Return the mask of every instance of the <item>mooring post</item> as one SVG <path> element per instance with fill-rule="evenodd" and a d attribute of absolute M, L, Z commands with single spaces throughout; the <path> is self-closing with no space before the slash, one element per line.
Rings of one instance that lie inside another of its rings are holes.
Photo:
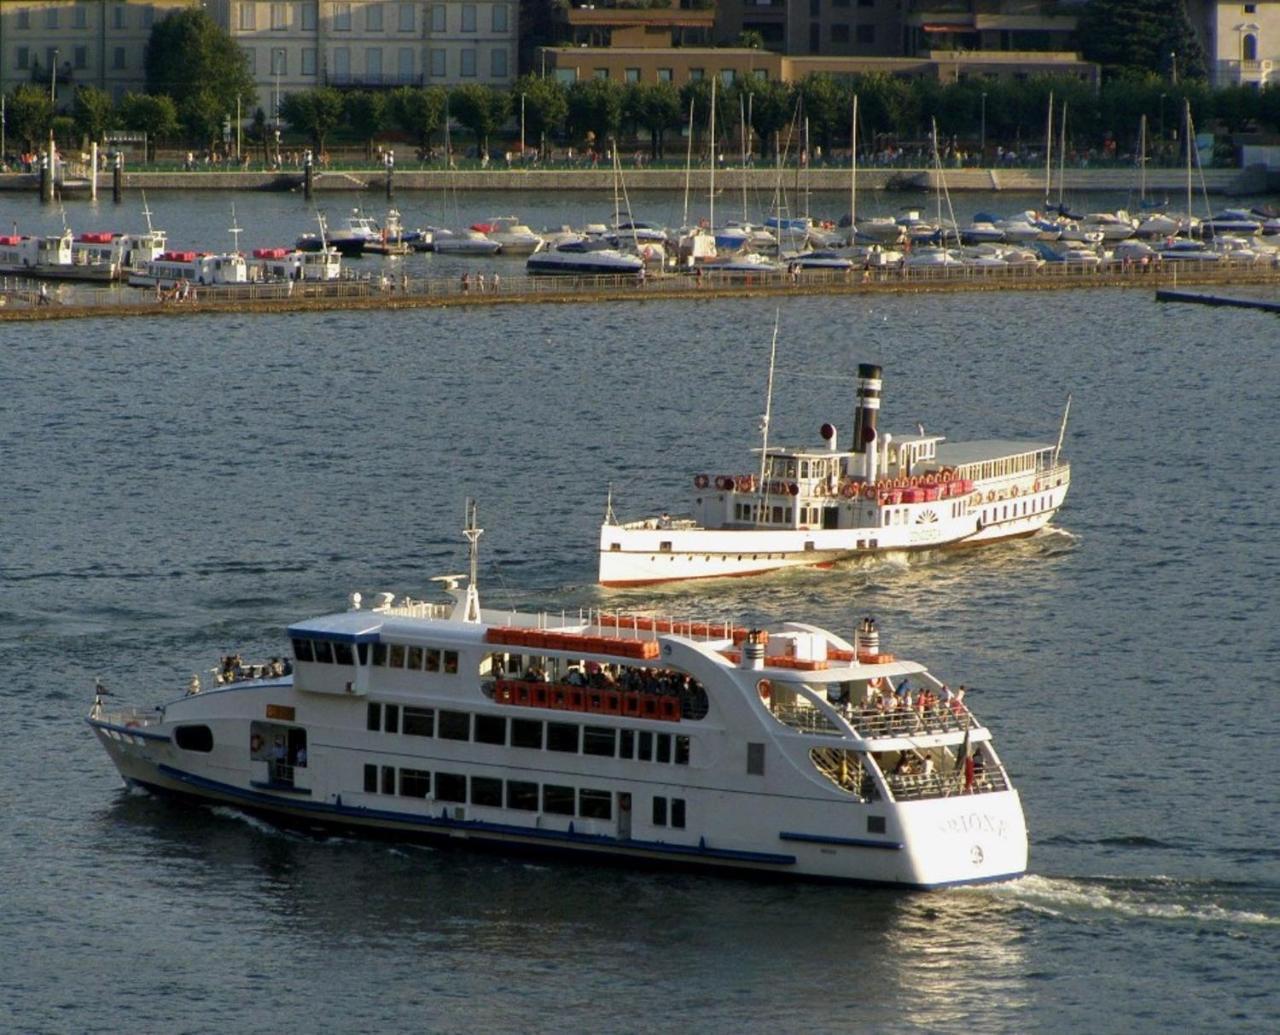
<path fill-rule="evenodd" d="M 118 150 L 114 153 L 113 160 L 113 183 L 112 190 L 114 203 L 119 205 L 122 201 L 123 185 L 123 154 Z"/>
<path fill-rule="evenodd" d="M 304 154 L 304 198 L 307 202 L 312 201 L 314 181 L 314 169 L 313 152 L 308 148 Z"/>
<path fill-rule="evenodd" d="M 394 150 L 389 150 L 385 153 L 384 162 L 386 174 L 386 196 L 387 200 L 392 200 L 393 194 Z"/>

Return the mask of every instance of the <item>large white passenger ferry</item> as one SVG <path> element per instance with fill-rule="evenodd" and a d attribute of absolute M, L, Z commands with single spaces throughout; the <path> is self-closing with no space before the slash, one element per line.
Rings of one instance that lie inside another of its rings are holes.
<path fill-rule="evenodd" d="M 882 652 L 872 619 L 849 638 L 798 621 L 750 630 L 725 623 L 667 621 L 592 610 L 569 616 L 482 610 L 475 586 L 475 520 L 470 521 L 471 575 L 445 577 L 448 603 L 352 595 L 350 609 L 291 625 L 292 662 L 245 667 L 227 659 L 213 687 L 197 685 L 152 710 L 111 707 L 101 686 L 88 720 L 128 785 L 202 802 L 235 806 L 286 825 L 517 851 L 546 852 L 759 874 L 928 887 L 1011 878 L 1026 870 L 1027 839 L 1021 803 L 987 729 L 958 690 L 953 694 L 922 665 Z"/>
<path fill-rule="evenodd" d="M 625 587 L 700 578 L 751 575 L 792 567 L 828 567 L 839 561 L 885 553 L 977 544 L 1033 534 L 1048 524 L 1062 505 L 1070 483 L 1070 466 L 1060 456 L 1066 413 L 1056 442 L 985 440 L 952 444 L 941 435 L 919 433 L 895 436 L 877 431 L 882 385 L 880 366 L 861 364 L 850 448 L 840 451 L 834 425 L 822 425 L 823 447 L 772 447 L 767 440 L 768 413 L 758 472 L 694 476 L 695 499 L 692 517 L 660 516 L 618 523 L 611 502 L 600 533 L 598 580 L 604 586 Z"/>

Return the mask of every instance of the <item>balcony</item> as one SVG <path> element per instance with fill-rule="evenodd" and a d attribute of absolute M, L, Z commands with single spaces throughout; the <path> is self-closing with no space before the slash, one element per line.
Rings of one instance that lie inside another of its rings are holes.
<path fill-rule="evenodd" d="M 31 65 L 30 76 L 32 82 L 48 86 L 51 81 L 51 69 L 36 62 Z M 61 68 L 57 70 L 54 78 L 59 86 L 71 84 L 74 78 L 73 68 L 70 62 L 65 62 Z"/>
<path fill-rule="evenodd" d="M 1270 81 L 1274 66 L 1273 60 L 1219 60 L 1216 64 L 1216 86 L 1240 85 L 1252 85 L 1260 87 L 1265 85 Z"/>
<path fill-rule="evenodd" d="M 422 86 L 426 82 L 423 74 L 391 72 L 392 73 L 330 72 L 324 75 L 326 85 L 342 88 L 385 89 L 407 86 Z"/>

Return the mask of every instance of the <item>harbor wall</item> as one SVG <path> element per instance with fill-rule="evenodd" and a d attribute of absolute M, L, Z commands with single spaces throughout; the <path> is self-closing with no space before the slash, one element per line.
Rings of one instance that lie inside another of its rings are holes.
<path fill-rule="evenodd" d="M 397 168 L 393 176 L 396 190 L 612 191 L 615 182 L 610 168 L 453 170 Z M 202 190 L 301 191 L 303 183 L 302 171 L 195 171 L 141 172 L 124 171 L 124 190 Z M 1043 169 L 945 169 L 945 185 L 951 192 L 980 191 L 1041 192 L 1045 186 Z M 624 169 L 624 180 L 628 192 L 653 190 L 680 191 L 688 184 L 692 192 L 707 192 L 711 173 L 705 168 L 689 172 L 679 169 Z M 1062 192 L 1071 195 L 1088 192 L 1137 192 L 1135 171 L 1126 167 L 1101 169 L 1067 169 L 1061 174 Z M 932 191 L 939 182 L 939 173 L 926 169 L 872 168 L 858 170 L 858 190 Z M 1268 171 L 1261 165 L 1242 169 L 1208 169 L 1203 172 L 1205 189 L 1212 194 L 1255 195 L 1268 191 Z M 321 192 L 383 190 L 386 184 L 385 169 L 316 172 L 314 188 Z M 775 168 L 724 168 L 716 171 L 716 186 L 726 191 L 742 189 L 773 190 L 779 177 Z M 1186 173 L 1179 169 L 1151 169 L 1147 175 L 1147 189 L 1150 194 L 1180 197 L 1186 190 Z M 814 168 L 804 175 L 809 191 L 848 191 L 848 168 Z M 0 173 L 0 190 L 37 192 L 40 180 L 34 174 Z M 111 192 L 111 173 L 99 174 L 99 194 Z M 784 183 L 795 183 L 796 170 L 783 170 Z M 1054 191 L 1058 190 L 1059 174 L 1054 172 Z M 87 183 L 75 185 L 87 190 Z"/>

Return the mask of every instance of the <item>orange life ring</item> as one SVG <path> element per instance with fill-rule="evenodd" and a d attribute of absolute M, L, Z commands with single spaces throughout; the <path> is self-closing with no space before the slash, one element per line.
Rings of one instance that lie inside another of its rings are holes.
<path fill-rule="evenodd" d="M 1018 498 L 1020 491 L 1018 486 L 1014 485 L 1010 490 L 1010 496 L 1013 498 Z"/>
<path fill-rule="evenodd" d="M 721 475 L 716 477 L 715 484 L 717 489 L 723 491 L 728 491 L 734 489 L 734 479 L 729 476 Z"/>
<path fill-rule="evenodd" d="M 264 742 L 260 734 L 256 733 L 252 733 L 250 740 L 251 753 L 256 754 L 261 751 Z"/>
<path fill-rule="evenodd" d="M 841 495 L 845 498 L 850 499 L 856 497 L 858 493 L 858 487 L 856 483 L 850 482 L 841 487 Z"/>
<path fill-rule="evenodd" d="M 884 684 L 884 680 L 880 677 L 873 677 L 868 680 L 868 687 L 874 690 L 878 690 L 882 688 Z"/>
<path fill-rule="evenodd" d="M 697 474 L 694 479 L 694 486 L 698 489 L 706 489 L 710 483 L 709 475 L 705 474 Z"/>
<path fill-rule="evenodd" d="M 994 502 L 996 498 L 996 494 L 994 490 L 988 492 L 987 497 L 987 502 L 990 503 Z"/>
<path fill-rule="evenodd" d="M 869 483 L 864 486 L 863 493 L 864 497 L 868 499 L 874 499 L 877 495 L 877 488 L 872 484 Z"/>
<path fill-rule="evenodd" d="M 767 679 L 762 679 L 757 682 L 756 688 L 761 699 L 767 703 L 771 700 L 771 682 Z"/>

